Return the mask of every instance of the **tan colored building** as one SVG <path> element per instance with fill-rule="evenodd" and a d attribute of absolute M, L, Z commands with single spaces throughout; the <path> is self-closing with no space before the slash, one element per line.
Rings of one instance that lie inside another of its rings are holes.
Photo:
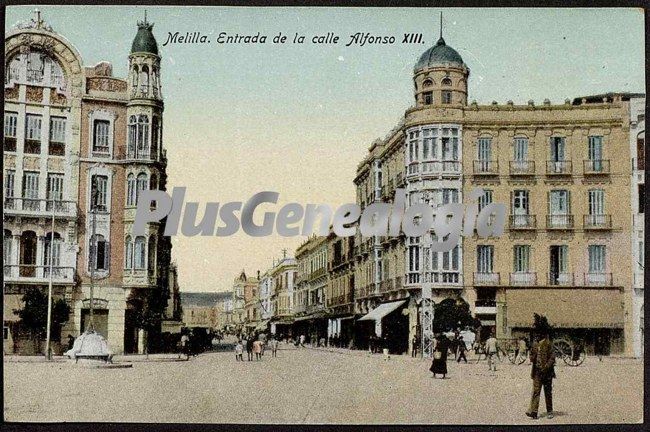
<path fill-rule="evenodd" d="M 328 257 L 327 237 L 321 236 L 311 236 L 297 248 L 295 256 L 297 267 L 296 281 L 293 296 L 293 315 L 294 319 L 293 334 L 305 334 L 312 343 L 321 339 L 327 337 L 326 298 L 326 293 L 328 281 L 327 261 Z"/>
<path fill-rule="evenodd" d="M 354 264 L 355 260 L 354 251 L 354 237 L 341 238 L 331 232 L 327 238 L 328 250 L 328 268 L 329 278 L 325 295 L 328 324 L 328 338 L 338 337 L 340 346 L 347 346 L 353 337 L 354 325 Z"/>
<path fill-rule="evenodd" d="M 236 327 L 238 330 L 242 330 L 247 320 L 246 299 L 246 294 L 247 292 L 250 300 L 253 289 L 257 289 L 257 279 L 248 277 L 243 269 L 239 276 L 233 281 L 232 302 L 232 325 Z"/>
<path fill-rule="evenodd" d="M 28 285 L 46 288 L 49 277 L 49 264 L 52 260 L 54 295 L 65 297 L 73 311 L 62 332 L 78 335 L 88 328 L 91 278 L 94 286 L 94 328 L 104 336 L 115 353 L 134 352 L 143 341 L 139 326 L 144 311 L 163 312 L 170 294 L 168 278 L 172 250 L 169 238 L 161 236 L 158 224 L 149 224 L 144 236 L 132 235 L 132 226 L 138 195 L 145 189 L 166 189 L 166 161 L 162 138 L 162 114 L 164 106 L 160 89 L 160 58 L 151 23 L 139 21 L 128 59 L 129 71 L 127 79 L 113 77 L 111 63 L 101 62 L 91 67 L 84 67 L 81 56 L 70 42 L 52 30 L 36 11 L 36 17 L 29 23 L 20 24 L 6 35 L 5 52 L 7 63 L 5 82 L 5 145 L 4 179 L 6 216 L 4 236 L 12 240 L 5 248 L 4 276 L 10 292 L 18 292 Z M 160 328 L 151 328 L 147 339 L 150 353 L 158 349 Z M 49 214 L 53 210 L 55 222 L 53 233 Z"/>
<path fill-rule="evenodd" d="M 248 278 L 246 286 L 244 288 L 244 299 L 245 321 L 245 327 L 249 329 L 255 329 L 260 324 L 261 316 L 260 298 L 258 289 L 259 277 L 259 271 L 257 278 Z"/>
<path fill-rule="evenodd" d="M 413 71 L 415 105 L 406 111 L 404 118 L 386 137 L 372 144 L 356 175 L 357 203 L 363 207 L 382 200 L 393 201 L 395 187 L 406 188 L 406 207 L 425 202 L 435 207 L 453 202 L 482 208 L 492 202 L 505 204 L 509 211 L 505 233 L 499 238 L 464 237 L 455 248 L 446 252 L 433 252 L 434 233 L 415 238 L 355 238 L 355 311 L 376 320 L 389 319 L 393 337 L 411 340 L 415 334 L 431 337 L 431 322 L 421 320 L 423 305 L 450 299 L 467 302 L 472 312 L 482 321 L 484 332 L 495 329 L 499 338 L 513 337 L 529 330 L 535 313 L 545 314 L 564 336 L 586 341 L 587 350 L 633 353 L 632 294 L 633 275 L 631 202 L 630 99 L 641 95 L 609 94 L 579 98 L 555 105 L 546 100 L 539 106 L 530 101 L 527 105 L 467 103 L 469 69 L 459 54 L 442 39 L 422 54 Z M 469 196 L 477 187 L 484 190 L 477 202 L 470 202 Z M 391 350 L 405 352 L 406 341 L 392 343 Z"/>
<path fill-rule="evenodd" d="M 274 314 L 270 324 L 271 333 L 280 335 L 289 336 L 292 334 L 292 329 L 294 309 L 294 305 L 293 301 L 294 297 L 295 282 L 297 273 L 297 266 L 295 258 L 291 257 L 287 257 L 285 252 L 283 258 L 279 259 L 269 271 L 268 274 L 272 279 L 272 286 L 273 294 L 271 299 L 272 307 Z"/>

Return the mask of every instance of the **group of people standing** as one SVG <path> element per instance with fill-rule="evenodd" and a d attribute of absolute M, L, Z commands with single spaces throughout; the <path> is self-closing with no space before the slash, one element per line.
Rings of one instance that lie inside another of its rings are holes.
<path fill-rule="evenodd" d="M 533 387 L 530 405 L 525 415 L 533 419 L 537 419 L 541 392 L 543 388 L 544 392 L 548 420 L 553 418 L 552 381 L 556 377 L 554 368 L 555 364 L 555 357 L 553 345 L 550 339 L 550 329 L 544 328 L 537 332 L 536 341 L 529 351 L 529 357 L 531 364 L 531 378 L 533 382 Z M 437 333 L 433 342 L 433 359 L 429 369 L 435 379 L 439 374 L 444 379 L 448 373 L 447 364 L 447 358 L 452 342 L 445 334 Z M 488 362 L 489 371 L 496 371 L 496 358 L 500 347 L 493 331 L 483 345 Z M 467 362 L 465 353 L 468 349 L 465 343 L 458 343 L 455 350 L 458 363 L 462 358 Z M 521 355 L 528 349 L 525 342 L 522 338 L 518 343 L 515 356 Z M 458 340 L 462 342 L 462 335 Z"/>
<path fill-rule="evenodd" d="M 267 339 L 265 334 L 261 333 L 262 334 L 255 334 L 243 335 L 240 337 L 235 345 L 235 353 L 236 361 L 243 361 L 243 351 L 246 350 L 248 361 L 253 361 L 253 359 L 260 361 L 264 355 L 267 344 Z M 268 340 L 268 345 L 271 351 L 272 357 L 277 357 L 278 341 L 275 336 L 271 336 L 270 340 Z"/>

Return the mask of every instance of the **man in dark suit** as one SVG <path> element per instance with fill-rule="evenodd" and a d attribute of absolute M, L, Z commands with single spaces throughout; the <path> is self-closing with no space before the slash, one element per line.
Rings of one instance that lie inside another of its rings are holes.
<path fill-rule="evenodd" d="M 534 344 L 530 352 L 530 358 L 532 365 L 531 377 L 533 380 L 533 389 L 531 401 L 529 409 L 525 414 L 533 419 L 537 419 L 541 390 L 543 386 L 545 398 L 547 414 L 547 418 L 553 418 L 552 395 L 552 381 L 555 376 L 554 367 L 555 361 L 555 357 L 552 343 L 550 339 L 549 329 L 542 329 L 539 334 L 540 340 Z"/>

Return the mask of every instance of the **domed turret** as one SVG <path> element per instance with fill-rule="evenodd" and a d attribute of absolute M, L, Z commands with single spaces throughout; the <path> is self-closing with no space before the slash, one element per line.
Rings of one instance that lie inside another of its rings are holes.
<path fill-rule="evenodd" d="M 460 55 L 455 49 L 447 45 L 442 35 L 442 15 L 441 13 L 440 36 L 436 44 L 425 51 L 420 57 L 414 67 L 415 100 L 417 106 L 432 105 L 449 105 L 462 106 L 467 104 L 467 81 L 470 71 Z"/>
<path fill-rule="evenodd" d="M 146 13 L 144 21 L 138 22 L 138 31 L 132 43 L 131 53 L 148 53 L 158 55 L 158 46 L 152 31 L 154 23 L 148 23 L 146 19 Z"/>
<path fill-rule="evenodd" d="M 440 37 L 436 44 L 424 52 L 416 64 L 414 70 L 416 71 L 423 68 L 438 66 L 451 65 L 464 66 L 463 59 L 457 51 L 451 47 L 446 45 L 444 38 Z"/>

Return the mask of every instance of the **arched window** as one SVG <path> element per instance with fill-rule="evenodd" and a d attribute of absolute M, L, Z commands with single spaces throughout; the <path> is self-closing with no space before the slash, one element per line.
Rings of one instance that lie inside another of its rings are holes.
<path fill-rule="evenodd" d="M 433 85 L 433 83 L 431 79 L 426 79 L 423 83 L 423 87 L 429 87 Z"/>
<path fill-rule="evenodd" d="M 148 247 L 148 267 L 149 273 L 153 274 L 156 268 L 156 240 L 154 236 L 150 236 L 149 238 Z"/>
<path fill-rule="evenodd" d="M 62 90 L 66 90 L 66 81 L 64 73 L 60 63 L 49 55 L 43 52 L 35 50 L 32 50 L 25 54 L 17 54 L 7 64 L 5 79 L 5 83 L 7 84 L 13 81 L 18 81 L 25 79 L 31 84 L 54 86 Z M 24 72 L 24 78 L 22 74 Z"/>
<path fill-rule="evenodd" d="M 146 250 L 146 246 L 145 237 L 141 236 L 137 236 L 135 240 L 134 249 L 134 269 L 145 269 Z"/>
<path fill-rule="evenodd" d="M 3 263 L 4 275 L 7 276 L 11 275 L 11 269 L 10 265 L 12 264 L 12 234 L 10 230 L 4 229 L 3 234 Z"/>
<path fill-rule="evenodd" d="M 443 86 L 451 86 L 452 84 L 452 82 L 450 78 L 446 77 L 441 82 Z"/>
<path fill-rule="evenodd" d="M 136 151 L 137 135 L 137 117 L 132 114 L 129 118 L 129 123 L 128 130 L 129 128 L 128 141 L 128 156 L 131 158 L 135 158 Z"/>
<path fill-rule="evenodd" d="M 158 69 L 155 67 L 153 67 L 152 70 L 151 82 L 153 97 L 158 97 L 159 90 L 158 87 Z"/>
<path fill-rule="evenodd" d="M 147 190 L 148 184 L 148 179 L 146 174 L 144 173 L 140 173 L 137 177 L 136 197 L 135 202 L 137 206 L 137 204 L 139 199 L 142 191 Z"/>
<path fill-rule="evenodd" d="M 147 95 L 149 90 L 149 69 L 147 65 L 143 65 L 140 74 L 140 91 L 143 95 Z"/>
<path fill-rule="evenodd" d="M 149 158 L 149 119 L 147 115 L 142 114 L 138 116 L 137 144 L 136 150 L 139 158 Z"/>
<path fill-rule="evenodd" d="M 144 114 L 141 114 L 137 116 L 133 115 L 129 117 L 128 155 L 129 158 L 138 159 L 150 159 L 149 144 L 149 120 L 148 116 Z"/>
<path fill-rule="evenodd" d="M 137 204 L 136 193 L 136 179 L 134 174 L 130 173 L 127 177 L 127 206 L 134 206 Z"/>
<path fill-rule="evenodd" d="M 149 185 L 149 189 L 152 190 L 157 190 L 158 188 L 158 182 L 157 175 L 155 174 L 151 174 Z"/>
<path fill-rule="evenodd" d="M 157 159 L 157 154 L 159 138 L 159 119 L 157 116 L 153 116 L 152 119 L 152 126 L 151 124 L 152 129 L 151 150 L 151 158 Z"/>
<path fill-rule="evenodd" d="M 125 269 L 129 269 L 133 268 L 134 248 L 133 242 L 131 237 L 127 236 L 125 240 L 125 260 L 124 267 Z"/>
<path fill-rule="evenodd" d="M 132 92 L 135 93 L 137 89 L 138 83 L 138 78 L 139 74 L 138 67 L 137 65 L 133 65 L 132 76 Z"/>

